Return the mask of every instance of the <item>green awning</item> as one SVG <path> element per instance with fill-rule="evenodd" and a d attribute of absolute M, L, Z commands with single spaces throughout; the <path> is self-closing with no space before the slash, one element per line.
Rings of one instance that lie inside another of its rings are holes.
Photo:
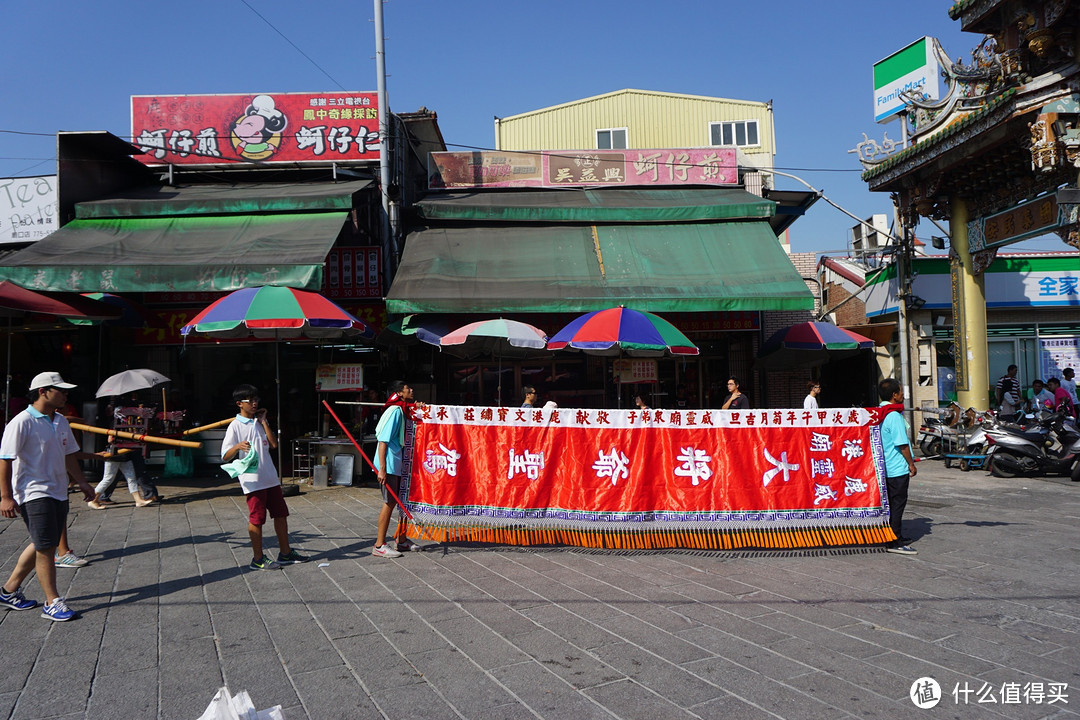
<path fill-rule="evenodd" d="M 430 220 L 449 220 L 497 222 L 579 223 L 598 224 L 623 223 L 671 223 L 772 217 L 776 210 L 776 203 L 735 188 L 598 189 L 567 189 L 528 191 L 450 192 L 429 195 L 414 206 L 420 217 Z"/>
<path fill-rule="evenodd" d="M 748 222 L 684 223 L 675 225 L 511 226 L 428 228 L 410 234 L 386 304 L 389 313 L 586 312 L 621 304 L 648 311 L 813 310 L 814 299 L 765 220 Z"/>
<path fill-rule="evenodd" d="M 227 291 L 257 285 L 285 285 L 302 289 L 319 290 L 325 259 L 347 220 L 347 212 L 322 213 L 75 220 L 25 249 L 4 258 L 0 277 L 35 290 L 93 292 Z"/>
<path fill-rule="evenodd" d="M 354 194 L 367 188 L 372 184 L 371 180 L 335 183 L 241 184 L 232 185 L 208 184 L 177 186 L 153 186 L 134 188 L 99 200 L 79 202 L 75 207 L 77 219 L 150 217 L 198 215 L 254 214 L 275 212 L 292 213 L 336 210 L 346 212 L 355 207 Z"/>

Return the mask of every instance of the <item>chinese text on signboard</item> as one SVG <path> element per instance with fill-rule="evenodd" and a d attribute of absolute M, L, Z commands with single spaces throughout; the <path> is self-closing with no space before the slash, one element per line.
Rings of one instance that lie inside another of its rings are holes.
<path fill-rule="evenodd" d="M 146 153 L 136 158 L 147 164 L 218 164 L 236 162 L 312 162 L 377 160 L 379 156 L 377 95 L 369 92 L 339 92 L 335 93 L 287 93 L 228 95 L 132 96 L 132 143 Z"/>

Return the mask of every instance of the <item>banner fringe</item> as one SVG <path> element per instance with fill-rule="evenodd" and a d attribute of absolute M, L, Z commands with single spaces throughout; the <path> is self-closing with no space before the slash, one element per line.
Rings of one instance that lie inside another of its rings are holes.
<path fill-rule="evenodd" d="M 640 530 L 567 527 L 537 527 L 515 526 L 494 528 L 486 525 L 439 525 L 404 521 L 403 528 L 408 536 L 420 541 L 429 540 L 441 543 L 474 543 L 492 545 L 537 546 L 569 546 L 595 549 L 634 550 L 663 549 L 740 550 L 758 549 L 767 550 L 878 545 L 896 540 L 889 525 L 834 525 L 826 527 L 707 529 L 672 528 Z"/>

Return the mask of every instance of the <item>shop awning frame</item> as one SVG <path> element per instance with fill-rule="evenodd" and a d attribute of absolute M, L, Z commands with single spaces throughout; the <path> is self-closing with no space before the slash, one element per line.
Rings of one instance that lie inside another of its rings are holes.
<path fill-rule="evenodd" d="M 395 280 L 386 301 L 389 313 L 584 312 L 622 305 L 655 312 L 691 311 L 813 310 L 815 300 L 765 220 L 667 224 L 585 225 L 507 225 L 487 223 L 480 225 L 424 228 L 409 235 Z"/>
<path fill-rule="evenodd" d="M 347 211 L 246 215 L 87 219 L 75 220 L 27 248 L 5 258 L 0 277 L 36 290 L 87 292 L 229 291 L 256 285 L 285 285 L 300 289 L 320 290 L 325 259 L 347 220 Z"/>

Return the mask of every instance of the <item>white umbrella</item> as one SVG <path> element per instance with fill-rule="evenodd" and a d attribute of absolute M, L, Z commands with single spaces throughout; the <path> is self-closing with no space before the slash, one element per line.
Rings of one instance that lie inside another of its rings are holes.
<path fill-rule="evenodd" d="M 97 398 L 122 395 L 128 393 L 151 388 L 163 383 L 170 382 L 169 378 L 153 370 L 145 369 L 130 369 L 116 374 L 106 379 L 98 389 L 96 393 Z"/>

